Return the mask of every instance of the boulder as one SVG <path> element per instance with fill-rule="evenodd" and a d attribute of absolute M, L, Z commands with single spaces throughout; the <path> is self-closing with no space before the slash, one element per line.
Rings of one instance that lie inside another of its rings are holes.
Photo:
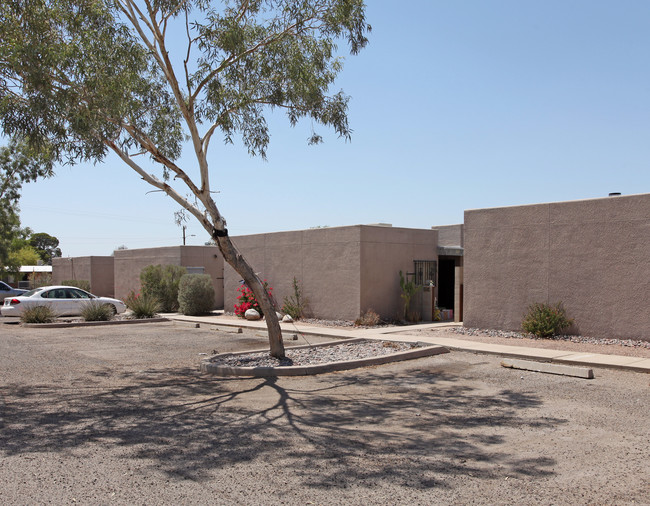
<path fill-rule="evenodd" d="M 246 320 L 260 320 L 261 316 L 257 310 L 253 309 L 248 309 L 245 313 L 244 315 Z"/>

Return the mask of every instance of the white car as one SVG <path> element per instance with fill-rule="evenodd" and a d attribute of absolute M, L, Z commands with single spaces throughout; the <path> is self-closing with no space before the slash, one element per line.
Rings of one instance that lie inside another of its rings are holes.
<path fill-rule="evenodd" d="M 28 291 L 21 295 L 10 297 L 6 297 L 0 311 L 3 317 L 20 317 L 26 308 L 38 306 L 49 306 L 56 316 L 67 316 L 80 315 L 85 305 L 92 301 L 109 305 L 115 314 L 123 313 L 126 309 L 124 302 L 116 299 L 96 296 L 78 288 L 69 286 L 45 286 Z"/>

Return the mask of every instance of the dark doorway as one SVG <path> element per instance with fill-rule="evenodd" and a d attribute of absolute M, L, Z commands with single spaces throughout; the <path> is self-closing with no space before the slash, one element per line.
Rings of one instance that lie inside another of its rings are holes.
<path fill-rule="evenodd" d="M 454 258 L 449 258 L 439 257 L 438 290 L 438 307 L 446 309 L 454 309 L 455 274 L 455 267 L 456 263 Z"/>

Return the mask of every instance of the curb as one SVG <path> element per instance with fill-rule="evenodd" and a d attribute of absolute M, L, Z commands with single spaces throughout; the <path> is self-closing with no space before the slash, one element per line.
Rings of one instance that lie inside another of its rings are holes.
<path fill-rule="evenodd" d="M 506 359 L 501 362 L 501 366 L 507 368 L 517 369 L 543 373 L 576 377 L 586 379 L 593 379 L 594 377 L 593 370 L 590 368 L 558 364 L 546 362 L 537 362 L 525 360 L 513 359 Z"/>
<path fill-rule="evenodd" d="M 430 356 L 447 353 L 450 351 L 441 346 L 424 343 L 417 343 L 422 346 L 415 349 L 374 357 L 304 366 L 255 367 L 239 366 L 227 366 L 214 364 L 205 359 L 200 366 L 201 372 L 222 376 L 268 377 L 312 375 L 353 369 Z M 287 347 L 287 351 L 295 349 L 331 346 L 367 340 L 363 338 L 348 339 L 332 341 L 311 346 L 305 345 L 294 347 Z M 212 358 L 223 356 L 234 356 L 269 351 L 265 350 L 250 351 L 239 353 L 231 353 L 216 355 Z"/>

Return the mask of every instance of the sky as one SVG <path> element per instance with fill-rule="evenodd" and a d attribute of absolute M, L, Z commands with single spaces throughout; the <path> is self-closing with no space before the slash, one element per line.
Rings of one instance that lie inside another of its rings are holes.
<path fill-rule="evenodd" d="M 463 210 L 604 197 L 611 192 L 634 194 L 650 192 L 650 3 L 646 0 L 489 0 L 401 0 L 367 0 L 367 20 L 372 26 L 369 46 L 356 56 L 346 56 L 345 66 L 332 91 L 344 90 L 351 98 L 348 114 L 354 132 L 349 143 L 315 124 L 325 143 L 308 147 L 312 125 L 306 121 L 291 129 L 283 114 L 270 115 L 271 141 L 266 161 L 250 157 L 240 144 L 226 145 L 214 138 L 209 156 L 215 200 L 226 220 L 231 236 L 328 226 L 387 223 L 397 227 L 422 228 L 463 222 Z M 22 225 L 57 237 L 64 256 L 110 255 L 120 245 L 131 249 L 182 244 L 182 230 L 173 222 L 177 204 L 142 181 L 138 175 L 113 156 L 101 163 L 59 167 L 55 177 L 25 185 L 20 203 Z M 187 244 L 204 244 L 210 237 L 192 217 L 187 224 Z M 183 156 L 180 164 L 194 173 L 192 156 Z"/>

